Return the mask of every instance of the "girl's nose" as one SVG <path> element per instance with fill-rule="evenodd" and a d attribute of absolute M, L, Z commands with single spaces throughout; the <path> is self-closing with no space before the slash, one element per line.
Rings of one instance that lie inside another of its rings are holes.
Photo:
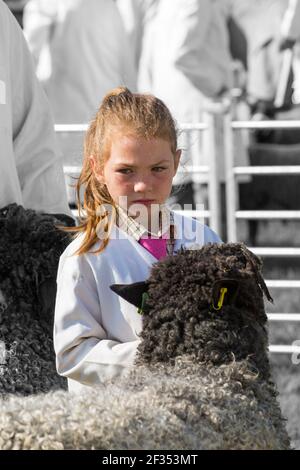
<path fill-rule="evenodd" d="M 142 193 L 149 192 L 150 189 L 151 191 L 151 184 L 149 180 L 149 179 L 144 178 L 146 179 L 140 179 L 134 183 L 134 191 Z"/>

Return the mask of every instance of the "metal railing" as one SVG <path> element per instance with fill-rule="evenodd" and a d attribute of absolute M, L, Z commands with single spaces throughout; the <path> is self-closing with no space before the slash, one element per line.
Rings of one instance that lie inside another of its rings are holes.
<path fill-rule="evenodd" d="M 240 167 L 234 165 L 233 132 L 237 130 L 246 129 L 300 129 L 300 121 L 233 121 L 229 112 L 224 118 L 224 136 L 225 156 L 226 178 L 226 195 L 227 217 L 227 237 L 228 241 L 237 242 L 237 219 L 254 220 L 279 220 L 283 219 L 292 220 L 300 220 L 300 210 L 272 210 L 266 210 L 246 211 L 237 209 L 237 199 L 238 189 L 237 180 L 239 176 L 244 175 L 296 175 L 300 175 L 300 165 L 280 166 L 248 166 Z M 300 248 L 288 248 L 256 249 L 254 246 L 253 251 L 259 250 L 261 256 L 284 256 L 284 253 L 290 256 L 300 256 Z"/>
<path fill-rule="evenodd" d="M 238 240 L 237 233 L 237 220 L 277 220 L 281 219 L 292 220 L 300 220 L 300 211 L 275 210 L 260 210 L 252 211 L 238 210 L 237 206 L 238 184 L 237 179 L 242 175 L 300 175 L 300 165 L 280 166 L 245 166 L 243 167 L 235 166 L 234 161 L 233 133 L 238 130 L 287 129 L 300 129 L 300 121 L 233 121 L 229 112 L 224 118 L 224 134 L 225 156 L 226 180 L 227 233 L 227 240 L 234 243 Z M 270 257 L 300 257 L 300 248 L 294 247 L 253 247 L 249 249 L 259 256 Z M 300 280 L 267 280 L 266 283 L 269 288 L 276 289 L 300 289 Z M 300 322 L 300 313 L 276 313 L 267 315 L 270 322 Z M 300 353 L 300 346 L 279 345 L 270 345 L 270 352 L 277 353 Z"/>
<path fill-rule="evenodd" d="M 249 166 L 239 167 L 234 165 L 233 132 L 237 130 L 248 129 L 300 129 L 300 121 L 232 121 L 230 112 L 224 118 L 224 134 L 225 156 L 226 178 L 226 195 L 227 217 L 227 239 L 233 242 L 237 242 L 237 219 L 258 220 L 267 219 L 271 220 L 280 219 L 284 219 L 295 220 L 300 219 L 300 211 L 283 211 L 279 210 L 273 211 L 241 211 L 237 210 L 237 193 L 238 195 L 237 181 L 238 177 L 244 175 L 292 175 L 300 175 L 300 165 L 282 166 Z M 273 248 L 273 256 L 277 255 Z M 297 255 L 295 250 L 294 255 Z"/>

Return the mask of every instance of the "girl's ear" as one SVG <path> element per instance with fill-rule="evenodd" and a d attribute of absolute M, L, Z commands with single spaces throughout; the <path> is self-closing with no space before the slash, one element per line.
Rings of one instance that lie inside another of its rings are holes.
<path fill-rule="evenodd" d="M 177 171 L 180 160 L 180 159 L 182 152 L 181 150 L 177 150 L 174 158 L 174 172 L 175 170 L 174 177 Z"/>
<path fill-rule="evenodd" d="M 96 157 L 93 155 L 92 154 L 89 158 L 91 168 L 95 176 L 100 183 L 104 183 L 104 179 L 103 170 L 100 170 Z"/>

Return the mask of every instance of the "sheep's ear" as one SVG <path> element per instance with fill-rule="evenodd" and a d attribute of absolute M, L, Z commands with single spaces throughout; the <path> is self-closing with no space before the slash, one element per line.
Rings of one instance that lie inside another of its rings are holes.
<path fill-rule="evenodd" d="M 270 302 L 274 302 L 272 297 L 271 296 L 266 284 L 261 273 L 262 266 L 262 262 L 260 258 L 257 257 L 257 256 L 244 246 L 242 244 L 242 251 L 244 254 L 247 260 L 249 261 L 253 271 L 256 278 L 257 283 L 260 288 L 262 292 Z"/>
<path fill-rule="evenodd" d="M 143 300 L 143 295 L 148 292 L 148 285 L 147 280 L 143 282 L 139 282 L 130 284 L 115 284 L 110 286 L 110 289 L 124 299 L 130 303 L 134 305 L 139 308 L 142 306 Z"/>
<path fill-rule="evenodd" d="M 212 309 L 217 311 L 221 309 L 224 305 L 232 305 L 234 302 L 238 292 L 239 284 L 238 280 L 234 279 L 220 279 L 213 284 L 212 291 L 212 300 L 211 305 Z"/>

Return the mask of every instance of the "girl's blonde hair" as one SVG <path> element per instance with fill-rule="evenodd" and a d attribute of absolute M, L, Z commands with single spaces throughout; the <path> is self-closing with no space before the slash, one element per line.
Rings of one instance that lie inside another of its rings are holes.
<path fill-rule="evenodd" d="M 105 237 L 101 235 L 102 245 L 93 253 L 99 253 L 105 249 L 109 240 L 109 233 L 105 211 L 98 210 L 107 205 L 113 208 L 115 213 L 115 204 L 104 184 L 98 182 L 91 165 L 90 157 L 94 156 L 97 160 L 98 168 L 102 168 L 109 157 L 111 142 L 114 131 L 133 133 L 139 137 L 146 138 L 161 138 L 170 142 L 172 152 L 175 154 L 177 149 L 177 131 L 175 122 L 166 105 L 159 99 L 152 95 L 133 93 L 125 87 L 120 87 L 112 90 L 105 96 L 95 117 L 91 122 L 86 134 L 84 144 L 84 155 L 83 168 L 76 184 L 77 202 L 80 222 L 78 226 L 65 228 L 69 232 L 74 232 L 78 235 L 84 233 L 82 244 L 75 254 L 79 255 L 89 252 L 93 246 L 100 238 L 98 232 L 99 228 L 106 222 Z M 83 188 L 83 204 L 81 204 L 80 195 Z"/>

